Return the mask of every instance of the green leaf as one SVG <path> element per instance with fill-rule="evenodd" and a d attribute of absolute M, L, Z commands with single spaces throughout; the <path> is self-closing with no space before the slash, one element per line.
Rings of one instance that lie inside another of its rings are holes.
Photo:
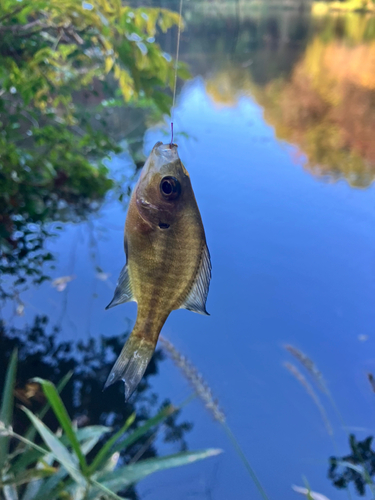
<path fill-rule="evenodd" d="M 131 445 L 135 442 L 152 428 L 159 424 L 166 418 L 171 415 L 179 409 L 169 405 L 158 413 L 156 416 L 146 421 L 144 425 L 139 427 L 131 434 L 126 438 L 120 441 L 112 447 L 111 454 L 122 450 Z"/>
<path fill-rule="evenodd" d="M 131 426 L 135 419 L 135 413 L 133 413 L 126 421 L 119 431 L 112 436 L 102 447 L 97 454 L 89 467 L 89 473 L 91 474 L 97 470 L 102 464 L 102 463 L 110 458 L 115 451 L 111 451 L 111 448 L 126 431 Z"/>
<path fill-rule="evenodd" d="M 154 95 L 154 100 L 157 107 L 165 114 L 170 114 L 170 111 L 172 103 L 172 98 L 166 94 L 155 90 Z"/>
<path fill-rule="evenodd" d="M 35 500 L 36 498 L 40 499 L 39 494 L 41 488 L 59 475 L 62 470 L 66 476 L 67 474 L 66 470 L 62 467 L 58 468 L 60 469 L 55 468 L 55 472 L 50 478 L 35 480 L 31 481 L 26 487 L 22 496 L 22 500 Z M 46 452 L 42 459 L 35 465 L 37 469 L 46 467 L 51 467 L 55 459 L 53 454 L 49 452 Z"/>
<path fill-rule="evenodd" d="M 186 80 L 190 78 L 191 78 L 191 74 L 189 70 L 187 65 L 184 63 L 180 62 L 178 66 L 178 70 L 177 71 L 179 78 Z"/>
<path fill-rule="evenodd" d="M 144 460 L 138 463 L 118 468 L 114 471 L 105 473 L 98 478 L 98 482 L 113 491 L 117 492 L 139 481 L 149 475 L 155 472 L 192 463 L 206 458 L 218 455 L 222 451 L 219 449 L 207 449 L 207 450 L 191 452 L 184 452 L 164 457 L 155 458 Z M 92 499 L 96 497 L 91 496 Z"/>
<path fill-rule="evenodd" d="M 70 371 L 63 377 L 57 386 L 57 391 L 60 393 L 66 385 L 72 376 L 74 372 Z M 31 440 L 29 441 L 34 441 L 36 430 L 35 428 L 32 424 L 29 429 L 25 434 L 25 438 Z M 50 407 L 50 403 L 48 401 L 43 407 L 37 416 L 38 416 L 41 421 L 46 414 Z"/>
<path fill-rule="evenodd" d="M 132 433 L 124 439 L 120 441 L 118 441 L 122 435 L 134 421 L 135 416 L 129 417 L 122 428 L 108 441 L 98 453 L 91 465 L 89 467 L 89 472 L 93 473 L 101 466 L 103 462 L 109 459 L 114 453 L 122 450 L 131 445 L 139 439 L 151 429 L 162 422 L 166 418 L 178 410 L 170 405 L 162 410 L 154 417 L 146 421 L 146 423 L 138 428 Z"/>
<path fill-rule="evenodd" d="M 20 471 L 28 467 L 32 463 L 38 460 L 42 454 L 40 451 L 33 449 L 27 449 L 21 453 L 19 459 L 10 467 L 10 472 L 15 475 Z M 72 372 L 68 372 L 59 383 L 57 386 L 57 389 L 60 393 L 72 376 Z M 28 430 L 25 435 L 25 439 L 30 441 L 34 441 L 36 432 L 36 428 L 31 424 Z M 42 419 L 50 408 L 49 402 L 47 402 L 37 416 L 42 420 Z M 18 448 L 22 446 L 21 442 L 18 446 Z"/>
<path fill-rule="evenodd" d="M 8 367 L 5 381 L 3 391 L 0 415 L 0 424 L 8 427 L 12 423 L 13 403 L 14 395 L 13 397 L 15 383 L 17 366 L 17 350 L 15 349 L 12 354 L 10 362 Z M 10 436 L 0 436 L 0 472 L 1 472 L 6 462 L 9 449 Z"/>
<path fill-rule="evenodd" d="M 31 448 L 33 449 L 27 449 L 21 453 L 20 457 L 15 463 L 11 465 L 9 472 L 15 475 L 21 471 L 25 469 L 31 464 L 36 462 L 39 458 L 43 456 L 41 449 L 43 448 L 39 447 L 40 449 Z M 47 449 L 44 449 L 45 453 L 49 453 Z"/>
<path fill-rule="evenodd" d="M 60 424 L 68 438 L 80 464 L 83 474 L 86 475 L 88 471 L 86 460 L 82 451 L 70 418 L 62 401 L 54 385 L 50 382 L 40 378 L 35 378 L 33 381 L 40 383 L 47 398 Z"/>
<path fill-rule="evenodd" d="M 86 426 L 79 429 L 75 431 L 76 435 L 77 438 L 80 443 L 90 439 L 94 437 L 101 437 L 106 433 L 110 432 L 111 428 L 106 426 L 100 425 L 94 425 L 90 426 Z"/>
<path fill-rule="evenodd" d="M 23 452 L 21 452 L 21 456 L 14 465 L 11 465 L 9 472 L 10 474 L 17 475 L 21 471 L 25 470 L 29 465 L 37 461 L 40 457 L 44 457 L 49 454 L 49 450 L 40 446 L 12 431 L 10 434 L 15 438 L 20 440 L 22 443 L 31 448 Z"/>
<path fill-rule="evenodd" d="M 94 447 L 105 433 L 107 433 L 111 430 L 107 427 L 97 425 L 99 426 L 90 426 L 79 429 L 76 433 L 78 441 L 79 439 L 81 449 L 84 455 L 87 455 Z"/>
<path fill-rule="evenodd" d="M 8 471 L 15 477 L 15 481 L 24 482 L 23 477 L 28 477 L 27 466 L 39 460 L 39 464 L 43 464 L 42 472 L 38 469 L 31 469 L 37 471 L 32 483 L 26 489 L 22 500 L 32 500 L 37 498 L 39 500 L 49 500 L 52 494 L 55 495 L 57 490 L 59 490 L 61 481 L 68 475 L 67 470 L 63 467 L 53 473 L 52 477 L 48 477 L 49 473 L 44 471 L 49 462 L 55 461 L 55 456 L 46 449 L 44 454 L 41 452 L 45 451 L 38 446 L 39 450 L 32 449 L 24 452 L 14 466 Z M 90 426 L 78 430 L 76 434 L 81 446 L 83 453 L 87 454 L 104 434 L 104 433 L 109 432 L 109 428 L 104 426 Z M 67 436 L 63 436 L 60 441 L 63 445 L 69 443 Z M 47 478 L 43 481 L 38 481 L 38 478 L 45 475 Z M 35 446 L 30 441 L 29 446 Z M 48 458 L 52 456 L 52 461 Z"/>
<path fill-rule="evenodd" d="M 108 497 L 112 498 L 115 500 L 129 500 L 127 499 L 119 496 L 115 493 L 100 483 L 95 480 L 92 480 L 93 485 L 94 485 L 100 490 L 105 493 Z"/>
<path fill-rule="evenodd" d="M 34 468 L 25 470 L 16 476 L 11 478 L 8 480 L 3 482 L 4 485 L 9 484 L 20 485 L 42 478 L 50 477 L 56 473 L 56 469 L 53 467 L 45 467 L 43 468 L 37 468 L 39 469 Z"/>
<path fill-rule="evenodd" d="M 61 468 L 53 475 L 46 480 L 40 483 L 38 488 L 36 488 L 30 492 L 30 496 L 26 496 L 26 491 L 25 496 L 22 500 L 49 500 L 56 497 L 57 499 L 56 490 L 58 487 L 60 482 L 67 476 L 67 471 L 63 467 L 59 467 Z M 65 488 L 66 483 L 64 483 Z M 29 483 L 29 487 L 31 486 Z"/>
<path fill-rule="evenodd" d="M 86 481 L 84 477 L 77 468 L 74 458 L 69 452 L 68 450 L 59 440 L 45 425 L 45 424 L 26 408 L 22 408 L 38 431 L 43 440 L 47 446 L 54 455 L 56 459 L 67 471 L 72 478 L 80 485 L 85 485 Z"/>
<path fill-rule="evenodd" d="M 361 475 L 364 476 L 364 471 L 363 466 L 360 466 L 356 465 L 344 460 L 340 460 L 342 461 L 337 461 L 337 465 L 343 467 L 349 468 L 355 471 Z"/>

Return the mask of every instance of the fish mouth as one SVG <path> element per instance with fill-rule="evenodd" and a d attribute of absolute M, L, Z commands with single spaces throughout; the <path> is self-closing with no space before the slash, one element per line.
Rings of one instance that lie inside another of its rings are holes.
<path fill-rule="evenodd" d="M 172 143 L 164 144 L 163 143 L 159 141 L 154 146 L 151 153 L 168 163 L 178 160 L 179 160 L 179 157 L 177 149 L 178 147 L 177 145 Z"/>

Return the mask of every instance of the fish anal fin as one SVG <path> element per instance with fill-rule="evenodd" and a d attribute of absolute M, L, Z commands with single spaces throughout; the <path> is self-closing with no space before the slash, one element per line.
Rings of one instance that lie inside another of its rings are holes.
<path fill-rule="evenodd" d="M 202 253 L 201 261 L 192 287 L 183 303 L 180 307 L 203 315 L 210 315 L 206 310 L 206 303 L 209 287 L 211 276 L 211 264 L 209 251 L 205 243 Z"/>
<path fill-rule="evenodd" d="M 134 299 L 131 288 L 131 284 L 127 265 L 125 265 L 122 270 L 118 279 L 116 287 L 112 301 L 107 305 L 106 309 L 110 308 L 125 302 L 133 301 Z"/>

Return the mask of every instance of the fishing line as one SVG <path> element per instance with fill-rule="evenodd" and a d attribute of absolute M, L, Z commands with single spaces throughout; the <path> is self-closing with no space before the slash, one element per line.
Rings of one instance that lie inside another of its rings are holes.
<path fill-rule="evenodd" d="M 175 69 L 174 79 L 173 100 L 172 104 L 171 113 L 171 141 L 170 146 L 172 146 L 173 142 L 173 137 L 174 133 L 173 128 L 173 118 L 174 114 L 175 102 L 177 82 L 177 73 L 179 57 L 180 37 L 181 33 L 181 29 L 182 11 L 183 0 L 180 0 L 179 13 L 179 22 L 178 27 L 177 44 L 176 51 L 175 64 L 174 71 Z"/>

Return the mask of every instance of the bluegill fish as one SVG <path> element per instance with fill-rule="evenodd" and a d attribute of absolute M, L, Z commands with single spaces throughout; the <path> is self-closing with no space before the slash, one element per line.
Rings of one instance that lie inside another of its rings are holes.
<path fill-rule="evenodd" d="M 181 308 L 207 315 L 206 302 L 211 275 L 211 264 L 202 221 L 192 187 L 189 175 L 179 158 L 176 145 L 158 143 L 153 148 L 145 164 L 131 197 L 125 224 L 124 244 L 126 257 L 126 264 L 120 274 L 112 301 L 106 309 L 129 301 L 136 301 L 138 306 L 136 323 L 130 336 L 125 344 L 106 381 L 105 388 L 121 379 L 125 382 L 125 399 L 128 399 L 137 387 L 154 352 L 160 332 L 171 311 Z"/>

